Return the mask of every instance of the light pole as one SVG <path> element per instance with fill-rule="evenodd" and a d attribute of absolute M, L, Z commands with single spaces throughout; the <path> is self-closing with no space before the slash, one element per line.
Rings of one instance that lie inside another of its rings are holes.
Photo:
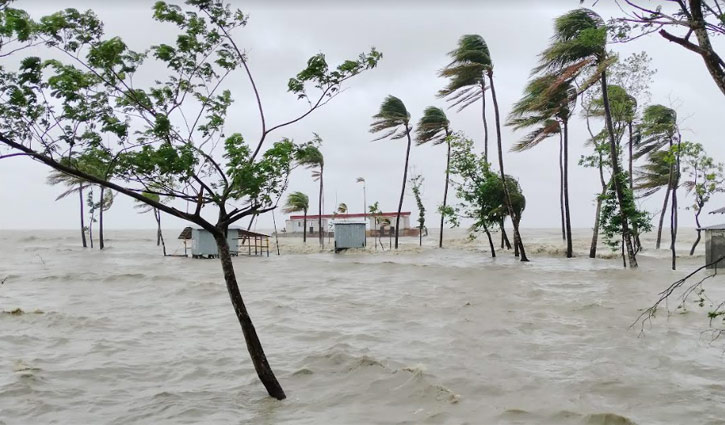
<path fill-rule="evenodd" d="M 357 183 L 363 183 L 363 189 L 364 205 L 363 214 L 364 212 L 364 217 L 367 217 L 367 213 L 366 194 L 366 182 L 364 178 L 359 176 L 356 180 Z"/>

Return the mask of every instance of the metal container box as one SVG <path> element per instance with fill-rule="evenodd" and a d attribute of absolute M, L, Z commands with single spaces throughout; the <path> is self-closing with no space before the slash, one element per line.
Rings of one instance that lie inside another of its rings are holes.
<path fill-rule="evenodd" d="M 335 223 L 334 227 L 335 249 L 335 253 L 345 249 L 354 248 L 366 248 L 366 223 Z"/>
<path fill-rule="evenodd" d="M 722 257 L 725 257 L 725 225 L 715 225 L 700 229 L 705 231 L 706 259 L 706 264 L 710 264 Z M 707 269 L 725 269 L 725 259 L 715 264 L 709 265 Z"/>
<path fill-rule="evenodd" d="M 219 254 L 217 249 L 216 242 L 212 234 L 203 229 L 192 228 L 191 232 L 192 246 L 192 257 L 198 258 L 201 257 L 217 257 Z M 227 236 L 227 243 L 229 247 L 231 255 L 238 255 L 238 229 L 229 229 Z"/>

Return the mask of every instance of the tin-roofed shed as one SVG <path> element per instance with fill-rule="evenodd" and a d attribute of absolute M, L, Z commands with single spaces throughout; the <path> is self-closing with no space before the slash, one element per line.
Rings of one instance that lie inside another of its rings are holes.
<path fill-rule="evenodd" d="M 227 241 L 231 255 L 236 256 L 240 254 L 257 255 L 265 255 L 269 256 L 269 236 L 264 234 L 234 228 L 228 230 L 227 237 Z M 204 229 L 188 227 L 181 232 L 178 238 L 184 241 L 185 251 L 185 255 L 188 249 L 187 244 L 191 240 L 192 258 L 211 258 L 218 257 L 218 252 L 214 238 L 212 234 Z"/>

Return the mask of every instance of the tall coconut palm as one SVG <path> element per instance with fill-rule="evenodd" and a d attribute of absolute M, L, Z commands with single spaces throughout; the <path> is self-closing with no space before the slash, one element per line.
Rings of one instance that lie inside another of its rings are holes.
<path fill-rule="evenodd" d="M 667 165 L 667 172 L 663 175 L 667 175 L 666 191 L 662 210 L 660 214 L 656 243 L 656 249 L 660 249 L 663 223 L 671 193 L 676 196 L 672 188 L 676 186 L 674 181 L 679 180 L 679 170 L 676 170 L 674 162 L 667 163 L 667 154 L 661 149 L 671 150 L 677 137 L 678 130 L 677 123 L 677 113 L 672 109 L 662 105 L 650 105 L 644 110 L 641 122 L 639 126 L 639 133 L 641 137 L 635 157 L 640 157 L 646 154 L 650 155 L 650 163 L 658 161 L 657 166 Z M 656 190 L 663 186 L 658 186 Z"/>
<path fill-rule="evenodd" d="M 494 68 L 489 49 L 482 36 L 474 34 L 466 34 L 459 39 L 458 47 L 449 53 L 452 59 L 451 63 L 441 72 L 441 76 L 449 77 L 451 81 L 446 89 L 443 90 L 438 94 L 462 101 L 462 108 L 475 101 L 479 98 L 485 99 L 485 82 L 487 77 L 494 108 L 498 153 L 499 170 L 502 180 L 505 180 L 505 176 L 501 132 L 500 115 L 493 75 Z M 514 222 L 514 245 L 518 245 L 522 261 L 528 261 L 520 234 L 518 224 Z M 509 217 L 515 217 L 507 185 L 503 185 Z M 480 89 L 480 94 L 472 92 L 473 84 L 477 84 Z M 485 159 L 488 160 L 487 149 L 486 145 L 484 155 Z M 485 136 L 487 141 L 487 128 L 484 128 Z M 484 126 L 485 124 L 485 109 L 484 111 Z"/>
<path fill-rule="evenodd" d="M 315 139 L 300 149 L 297 154 L 297 163 L 308 168 L 317 168 L 312 173 L 313 179 L 319 182 L 318 209 L 318 234 L 320 247 L 324 249 L 324 233 L 322 227 L 322 221 L 323 207 L 322 207 L 324 188 L 324 157 L 318 146 L 321 142 L 319 136 L 315 134 Z"/>
<path fill-rule="evenodd" d="M 447 147 L 446 177 L 445 180 L 442 210 L 445 210 L 447 203 L 447 195 L 449 186 L 451 150 L 449 121 L 442 109 L 431 106 L 425 109 L 423 115 L 418 124 L 416 131 L 416 140 L 418 145 L 431 142 L 435 145 L 446 143 Z M 440 223 L 439 248 L 443 248 L 443 232 L 445 215 L 441 213 Z"/>
<path fill-rule="evenodd" d="M 591 10 L 579 7 L 555 19 L 555 32 L 550 46 L 540 54 L 540 64 L 534 72 L 555 73 L 558 77 L 558 81 L 563 82 L 570 81 L 582 75 L 586 70 L 592 75 L 580 84 L 580 90 L 585 90 L 600 81 L 607 132 L 608 132 L 612 171 L 614 176 L 620 176 L 619 153 L 612 120 L 607 87 L 607 67 L 616 60 L 607 54 L 607 28 L 600 16 Z M 626 247 L 630 266 L 636 269 L 637 263 L 627 213 L 631 209 L 625 196 L 621 178 L 612 178 L 619 209 L 622 237 Z"/>
<path fill-rule="evenodd" d="M 569 258 L 573 257 L 568 187 L 568 124 L 576 102 L 577 93 L 570 82 L 558 83 L 555 75 L 545 75 L 533 79 L 527 86 L 524 92 L 524 96 L 515 104 L 509 118 L 508 124 L 516 129 L 535 128 L 513 147 L 514 151 L 528 150 L 547 138 L 558 134 L 560 138 L 560 157 L 561 187 L 560 200 L 562 204 L 565 238 L 567 246 L 565 255 Z"/>
<path fill-rule="evenodd" d="M 443 89 L 439 91 L 438 96 L 445 98 L 451 103 L 451 107 L 457 107 L 459 112 L 480 99 L 482 103 L 482 118 L 484 130 L 484 157 L 488 162 L 488 130 L 486 112 L 486 99 L 485 94 L 487 89 L 486 78 L 488 69 L 492 67 L 489 49 L 481 35 L 467 34 L 459 39 L 457 48 L 448 53 L 452 60 L 446 67 L 439 72 L 439 76 L 450 79 L 448 85 Z"/>
<path fill-rule="evenodd" d="M 307 214 L 309 207 L 309 200 L 308 196 L 303 193 L 298 191 L 289 194 L 285 205 L 282 210 L 286 213 L 299 212 L 303 212 L 304 216 L 303 221 L 303 242 L 306 243 L 307 219 Z"/>
<path fill-rule="evenodd" d="M 56 200 L 63 199 L 71 195 L 78 194 L 79 198 L 80 226 L 81 229 L 82 245 L 85 249 L 87 247 L 85 219 L 84 216 L 84 202 L 83 191 L 88 185 L 86 182 L 76 177 L 54 170 L 49 175 L 47 178 L 47 184 L 54 185 L 62 184 L 69 188 L 65 191 L 57 196 Z"/>
<path fill-rule="evenodd" d="M 395 96 L 389 95 L 385 99 L 381 105 L 379 112 L 373 116 L 373 121 L 370 127 L 370 133 L 385 132 L 374 140 L 379 140 L 389 138 L 393 140 L 407 138 L 407 145 L 401 192 L 397 211 L 395 227 L 395 249 L 398 249 L 399 243 L 399 233 L 400 217 L 406 186 L 409 158 L 412 141 L 411 136 L 410 116 L 403 102 Z"/>

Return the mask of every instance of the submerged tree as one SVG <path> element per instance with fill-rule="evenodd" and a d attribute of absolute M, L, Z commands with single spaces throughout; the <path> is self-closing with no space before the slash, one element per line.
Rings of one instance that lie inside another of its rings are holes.
<path fill-rule="evenodd" d="M 628 180 L 617 177 L 622 173 L 619 163 L 619 152 L 616 140 L 609 100 L 607 78 L 607 68 L 616 58 L 610 57 L 607 52 L 607 28 L 599 15 L 589 9 L 581 8 L 570 11 L 555 20 L 555 32 L 550 46 L 541 53 L 541 62 L 536 71 L 548 73 L 552 72 L 558 74 L 561 83 L 575 79 L 587 71 L 591 75 L 578 86 L 580 92 L 589 88 L 598 81 L 600 82 L 606 127 L 608 135 L 614 190 L 619 207 L 619 211 L 622 215 L 618 221 L 621 225 L 621 233 L 626 249 L 630 268 L 636 268 L 637 264 L 629 221 L 624 214 L 627 210 L 625 196 L 625 188 L 620 185 Z"/>
<path fill-rule="evenodd" d="M 78 194 L 79 200 L 79 209 L 82 246 L 87 248 L 86 231 L 84 212 L 84 205 L 85 201 L 84 196 L 84 189 L 88 187 L 88 183 L 81 179 L 71 175 L 58 171 L 52 170 L 47 177 L 47 183 L 53 185 L 63 184 L 63 185 L 69 188 L 56 197 L 56 200 L 64 199 L 74 194 Z"/>
<path fill-rule="evenodd" d="M 214 235 L 227 289 L 258 377 L 271 396 L 281 400 L 286 396 L 270 367 L 240 291 L 226 237 L 230 225 L 247 216 L 273 210 L 277 198 L 284 191 L 297 146 L 286 138 L 269 145 L 264 143 L 274 131 L 300 121 L 338 95 L 344 82 L 364 71 L 375 67 L 381 55 L 374 49 L 331 69 L 322 53 L 310 57 L 305 68 L 288 82 L 288 90 L 308 105 L 302 113 L 276 125 L 269 124 L 248 62 L 249 57 L 232 34 L 247 23 L 247 16 L 220 1 L 187 0 L 189 9 L 159 1 L 152 7 L 155 21 L 176 27 L 177 35 L 173 43 L 151 46 L 145 54 L 133 51 L 118 37 L 105 37 L 103 26 L 94 13 L 68 9 L 43 18 L 35 25 L 18 13 L 35 32 L 26 41 L 43 45 L 22 61 L 17 73 L 0 68 L 0 144 L 13 155 L 26 156 L 50 167 L 147 204 L 163 212 L 195 224 Z M 239 72 L 249 81 L 262 128 L 256 146 L 248 144 L 240 133 L 225 133 L 228 109 L 233 103 L 232 92 L 223 89 L 226 78 Z M 105 152 L 113 172 L 96 176 L 60 159 L 95 151 Z M 162 204 L 142 195 L 146 192 L 188 203 L 188 210 Z M 13 36 L 0 31 L 2 49 Z M 153 70 L 143 65 L 147 56 L 154 57 Z M 107 146 L 100 142 L 113 139 Z"/>
<path fill-rule="evenodd" d="M 443 201 L 441 211 L 445 211 L 447 204 L 447 199 L 450 176 L 450 161 L 451 153 L 450 138 L 451 132 L 449 126 L 449 122 L 443 110 L 439 108 L 430 106 L 425 109 L 423 115 L 418 124 L 416 131 L 416 136 L 417 144 L 419 145 L 431 142 L 436 145 L 446 143 L 447 150 L 446 163 L 446 176 L 444 188 Z M 440 223 L 439 248 L 443 248 L 443 231 L 445 219 L 445 214 L 442 213 Z"/>
<path fill-rule="evenodd" d="M 285 205 L 283 208 L 283 212 L 287 213 L 298 212 L 303 212 L 303 243 L 306 243 L 307 221 L 307 215 L 309 207 L 309 200 L 308 196 L 303 193 L 298 191 L 289 194 Z"/>
<path fill-rule="evenodd" d="M 380 110 L 377 114 L 373 116 L 373 122 L 370 127 L 370 132 L 373 133 L 385 132 L 374 140 L 379 140 L 387 138 L 394 140 L 406 137 L 407 143 L 402 185 L 395 225 L 395 249 L 398 249 L 399 239 L 400 216 L 404 199 L 411 145 L 411 137 L 410 116 L 403 102 L 395 96 L 389 95 L 385 99 L 381 105 Z"/>
<path fill-rule="evenodd" d="M 322 140 L 316 133 L 313 140 L 300 147 L 296 155 L 296 159 L 299 164 L 308 168 L 317 168 L 312 173 L 313 179 L 319 181 L 318 210 L 318 236 L 320 248 L 324 248 L 324 234 L 322 226 L 324 183 L 324 157 L 319 148 L 321 144 Z"/>
<path fill-rule="evenodd" d="M 420 174 L 413 176 L 410 178 L 411 188 L 419 211 L 418 223 L 419 233 L 419 246 L 422 246 L 422 240 L 423 234 L 425 227 L 425 208 L 421 198 L 421 189 L 424 179 Z"/>
<path fill-rule="evenodd" d="M 153 206 L 148 204 L 137 201 L 136 202 L 135 208 L 138 209 L 140 214 L 144 214 L 152 211 L 157 226 L 156 233 L 156 242 L 157 246 L 161 246 L 163 254 L 165 257 L 167 254 L 161 226 L 161 211 Z M 166 203 L 157 193 L 151 193 L 145 192 L 142 194 L 157 203 Z"/>

